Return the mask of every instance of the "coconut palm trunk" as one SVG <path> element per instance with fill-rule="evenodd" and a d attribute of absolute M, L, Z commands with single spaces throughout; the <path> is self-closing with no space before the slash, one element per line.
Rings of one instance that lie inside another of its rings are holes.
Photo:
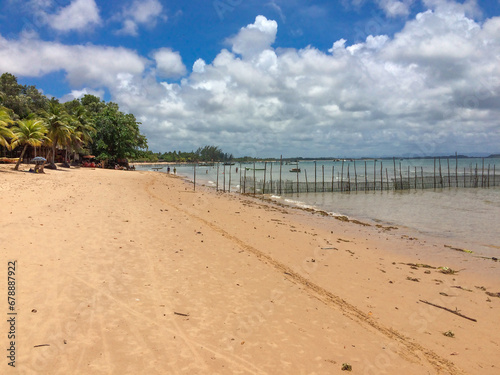
<path fill-rule="evenodd" d="M 27 148 L 28 144 L 26 143 L 24 146 L 20 156 L 18 160 L 14 169 L 17 170 L 18 170 L 20 164 L 23 159 L 25 152 Z"/>

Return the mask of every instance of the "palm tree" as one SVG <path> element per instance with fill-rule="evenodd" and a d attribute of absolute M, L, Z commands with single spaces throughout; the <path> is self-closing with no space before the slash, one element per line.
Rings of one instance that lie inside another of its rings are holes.
<path fill-rule="evenodd" d="M 74 130 L 70 137 L 72 138 L 69 143 L 73 151 L 76 153 L 77 150 L 90 143 L 92 143 L 92 138 L 96 133 L 96 129 L 92 126 L 94 126 L 94 121 L 90 117 L 85 107 L 80 105 L 68 111 L 73 120 L 72 123 Z"/>
<path fill-rule="evenodd" d="M 12 130 L 8 128 L 8 125 L 12 124 L 14 121 L 11 119 L 7 109 L 3 107 L 0 107 L 0 144 L 8 149 L 10 149 L 10 145 L 7 139 L 13 139 L 14 137 Z"/>
<path fill-rule="evenodd" d="M 13 127 L 13 131 L 15 138 L 11 145 L 13 149 L 20 145 L 25 145 L 18 160 L 15 167 L 15 170 L 18 170 L 20 164 L 24 156 L 26 150 L 29 144 L 30 145 L 35 147 L 40 145 L 48 138 L 44 135 L 48 132 L 43 121 L 38 119 L 27 119 L 23 120 L 19 120 L 16 126 Z"/>
<path fill-rule="evenodd" d="M 71 123 L 72 119 L 58 102 L 49 102 L 49 110 L 43 114 L 48 131 L 48 137 L 52 146 L 51 168 L 55 168 L 55 159 L 56 147 L 59 145 L 65 145 L 71 136 L 72 128 Z"/>

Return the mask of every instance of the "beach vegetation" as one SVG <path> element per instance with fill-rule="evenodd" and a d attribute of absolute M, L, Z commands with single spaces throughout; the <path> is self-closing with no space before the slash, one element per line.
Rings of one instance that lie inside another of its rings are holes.
<path fill-rule="evenodd" d="M 47 133 L 47 129 L 43 120 L 37 119 L 27 119 L 23 120 L 18 120 L 16 125 L 13 127 L 14 139 L 12 143 L 12 148 L 16 148 L 19 144 L 24 146 L 15 167 L 15 170 L 18 170 L 20 164 L 29 145 L 35 147 L 41 146 L 43 142 L 47 140 L 46 133 Z"/>
<path fill-rule="evenodd" d="M 14 123 L 11 117 L 8 109 L 4 107 L 0 107 L 0 145 L 10 150 L 10 146 L 9 139 L 13 139 L 14 135 L 12 130 L 8 127 Z"/>
<path fill-rule="evenodd" d="M 25 146 L 21 152 L 23 158 L 28 147 L 42 147 L 42 155 L 50 160 L 50 167 L 56 168 L 55 163 L 58 157 L 64 160 L 65 166 L 69 162 L 68 154 L 72 152 L 74 161 L 77 153 L 97 155 L 99 160 L 108 160 L 111 166 L 120 159 L 133 158 L 151 154 L 147 149 L 147 138 L 140 132 L 139 123 L 133 114 L 122 113 L 116 103 L 106 102 L 93 95 L 86 95 L 82 98 L 62 103 L 56 98 L 48 98 L 34 86 L 28 86 L 19 84 L 16 77 L 9 73 L 3 73 L 0 77 L 0 145 L 7 149 L 7 155 L 18 157 L 19 153 L 18 146 Z M 16 135 L 27 131 L 27 124 L 33 127 L 35 123 L 39 126 L 43 124 L 45 131 L 41 144 L 34 138 L 28 141 L 24 135 L 20 138 Z M 16 133 L 12 125 L 17 122 Z"/>

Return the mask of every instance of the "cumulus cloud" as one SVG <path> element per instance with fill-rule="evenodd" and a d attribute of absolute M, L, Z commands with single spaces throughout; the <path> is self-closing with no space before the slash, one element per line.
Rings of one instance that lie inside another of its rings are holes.
<path fill-rule="evenodd" d="M 94 90 L 90 88 L 84 88 L 80 90 L 73 90 L 68 94 L 67 94 L 60 99 L 62 103 L 69 101 L 71 101 L 75 99 L 79 99 L 85 96 L 86 95 L 92 95 L 96 96 L 100 98 L 104 98 L 104 90 L 100 89 L 101 90 Z"/>
<path fill-rule="evenodd" d="M 153 53 L 153 56 L 156 62 L 157 70 L 158 75 L 163 78 L 176 78 L 185 74 L 187 70 L 178 51 L 177 53 L 168 48 L 161 48 Z"/>
<path fill-rule="evenodd" d="M 154 27 L 156 24 L 159 18 L 166 20 L 166 16 L 162 15 L 163 9 L 162 4 L 157 0 L 147 0 L 143 1 L 139 0 L 134 0 L 129 6 L 124 8 L 120 18 L 123 23 L 122 28 L 116 33 L 121 34 L 134 36 L 138 35 L 138 30 L 139 26 Z"/>
<path fill-rule="evenodd" d="M 141 75 L 145 68 L 147 61 L 135 52 L 121 47 L 96 46 L 91 44 L 81 45 L 66 45 L 56 42 L 48 42 L 33 38 L 29 39 L 9 40 L 0 36 L 0 55 L 4 56 L 0 61 L 0 71 L 8 71 L 13 74 L 24 76 L 40 76 L 62 70 L 66 72 L 69 83 L 74 86 L 91 85 L 99 87 L 110 86 L 116 86 L 121 72 L 136 75 Z"/>
<path fill-rule="evenodd" d="M 94 0 L 75 0 L 67 6 L 59 9 L 58 13 L 52 14 L 46 14 L 46 23 L 53 29 L 64 32 L 75 30 L 83 30 L 95 25 L 99 25 L 101 21 L 99 14 L 99 10 Z M 38 6 L 43 6 L 46 4 L 42 3 Z"/>
<path fill-rule="evenodd" d="M 233 53 L 234 52 L 241 55 L 245 58 L 254 56 L 262 51 L 271 47 L 275 40 L 277 33 L 277 22 L 273 20 L 269 20 L 265 17 L 260 15 L 256 17 L 255 22 L 241 29 L 237 35 L 227 40 L 232 46 Z"/>

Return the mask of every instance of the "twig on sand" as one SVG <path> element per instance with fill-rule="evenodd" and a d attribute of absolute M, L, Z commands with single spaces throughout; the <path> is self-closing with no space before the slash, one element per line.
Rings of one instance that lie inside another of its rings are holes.
<path fill-rule="evenodd" d="M 473 318 L 468 317 L 462 314 L 458 311 L 456 310 L 452 310 L 445 307 L 434 304 L 424 300 L 419 300 L 419 301 L 435 307 L 445 310 L 459 316 L 472 321 L 475 322 L 477 322 L 477 320 Z"/>
<path fill-rule="evenodd" d="M 36 345 L 34 346 L 35 348 L 38 347 L 50 346 L 50 344 L 39 344 L 41 345 Z"/>
<path fill-rule="evenodd" d="M 174 314 L 182 316 L 184 316 L 188 317 L 190 315 L 188 314 L 178 312 L 174 312 Z"/>

